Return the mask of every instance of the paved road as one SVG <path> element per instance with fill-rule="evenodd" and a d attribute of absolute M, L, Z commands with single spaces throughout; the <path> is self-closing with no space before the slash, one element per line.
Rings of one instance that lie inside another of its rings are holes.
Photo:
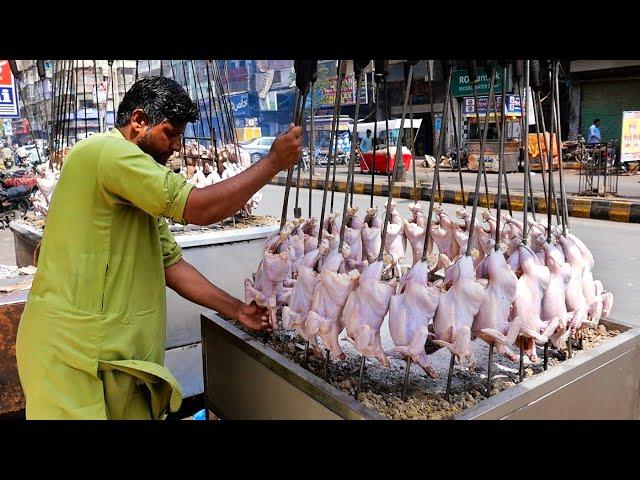
<path fill-rule="evenodd" d="M 623 200 L 640 201 L 640 175 L 618 176 L 618 197 Z M 460 187 L 458 172 L 445 168 L 440 171 L 441 183 L 441 189 L 452 189 L 458 191 Z M 579 189 L 580 176 L 578 170 L 565 170 L 563 174 L 567 195 L 574 195 L 578 193 Z M 523 193 L 524 173 L 515 172 L 507 174 L 507 180 L 511 193 Z M 419 186 L 421 181 L 429 185 L 433 177 L 434 169 L 416 166 L 416 176 Z M 476 172 L 462 172 L 465 193 L 474 190 L 476 179 Z M 532 185 L 534 192 L 542 194 L 543 190 L 543 183 L 541 173 L 532 172 Z M 490 192 L 497 192 L 498 177 L 497 173 L 487 173 L 487 182 Z M 359 167 L 357 167 L 355 177 L 357 181 L 371 183 L 371 174 L 359 173 Z M 338 166 L 336 173 L 336 180 L 346 180 L 347 166 Z M 397 184 L 402 185 L 413 186 L 413 173 L 411 169 L 407 173 L 407 181 Z M 386 183 L 386 176 L 382 174 L 375 174 L 375 184 Z M 315 178 L 324 178 L 324 169 L 316 167 L 315 172 Z M 554 183 L 557 190 L 559 183 L 559 173 L 554 171 Z M 481 184 L 482 193 L 484 191 L 484 180 Z M 611 179 L 606 180 L 608 185 Z M 544 180 L 548 182 L 548 177 Z"/>
<path fill-rule="evenodd" d="M 594 278 L 602 280 L 604 288 L 614 293 L 614 305 L 610 319 L 623 323 L 640 326 L 640 225 L 589 219 L 570 218 L 571 229 L 582 239 L 591 250 L 596 260 Z M 281 214 L 284 187 L 268 186 L 263 189 L 263 201 L 255 213 L 261 215 L 273 215 L 279 218 Z M 312 198 L 313 214 L 319 217 L 323 191 L 314 190 Z M 369 196 L 354 195 L 354 204 L 362 212 L 369 206 Z M 303 209 L 303 215 L 308 216 L 308 190 L 300 190 L 300 205 Z M 336 192 L 335 201 L 335 210 L 342 211 L 344 196 Z M 400 211 L 407 216 L 408 211 L 406 206 L 410 200 L 397 199 Z M 453 214 L 458 206 L 445 204 L 444 208 L 447 213 Z M 289 217 L 293 216 L 294 195 L 291 195 Z M 380 206 L 387 200 L 383 197 L 375 197 L 375 203 Z M 522 218 L 522 212 L 514 212 L 516 218 Z"/>

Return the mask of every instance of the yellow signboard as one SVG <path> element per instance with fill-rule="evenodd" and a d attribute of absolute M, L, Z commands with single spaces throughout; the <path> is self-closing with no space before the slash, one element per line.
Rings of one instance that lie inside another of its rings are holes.
<path fill-rule="evenodd" d="M 640 160 L 640 111 L 623 111 L 621 150 L 621 162 L 637 161 Z"/>

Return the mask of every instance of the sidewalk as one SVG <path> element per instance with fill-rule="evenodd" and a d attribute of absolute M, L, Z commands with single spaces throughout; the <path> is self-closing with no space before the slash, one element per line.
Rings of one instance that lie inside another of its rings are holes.
<path fill-rule="evenodd" d="M 640 223 L 640 176 L 619 176 L 618 197 L 589 197 L 577 195 L 579 178 L 578 170 L 565 170 L 563 173 L 567 195 L 568 216 L 632 223 Z M 430 201 L 431 185 L 434 169 L 416 166 L 416 191 L 413 187 L 413 171 L 407 171 L 407 182 L 396 182 L 392 197 Z M 458 172 L 445 168 L 440 171 L 441 196 L 436 193 L 436 200 L 442 199 L 443 203 L 463 204 Z M 512 210 L 523 211 L 524 174 L 515 172 L 507 175 Z M 546 213 L 546 204 L 543 192 L 542 175 L 538 172 L 532 178 L 535 212 Z M 354 178 L 354 193 L 371 194 L 371 174 L 361 172 L 357 166 Z M 467 205 L 473 205 L 476 172 L 463 172 L 464 198 Z M 492 208 L 497 208 L 497 189 L 498 175 L 494 173 L 487 173 L 489 198 L 488 205 Z M 377 196 L 388 196 L 387 176 L 383 174 L 375 174 L 373 193 Z M 336 191 L 342 192 L 346 190 L 347 166 L 338 166 L 336 173 Z M 316 166 L 312 186 L 315 189 L 323 190 L 325 170 Z M 286 172 L 282 172 L 270 182 L 275 185 L 286 185 Z M 478 206 L 484 207 L 487 203 L 484 184 L 482 179 Z M 309 172 L 301 172 L 300 188 L 308 188 L 309 180 Z M 507 210 L 508 206 L 505 186 L 503 181 L 502 208 Z M 554 181 L 557 190 L 559 177 L 557 170 L 554 174 Z M 294 172 L 293 185 L 295 185 L 296 172 Z"/>

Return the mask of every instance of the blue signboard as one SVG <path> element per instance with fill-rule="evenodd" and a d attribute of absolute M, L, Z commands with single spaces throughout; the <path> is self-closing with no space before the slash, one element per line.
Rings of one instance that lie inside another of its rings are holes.
<path fill-rule="evenodd" d="M 229 97 L 234 116 L 244 116 L 248 115 L 249 111 L 249 98 L 248 93 L 242 93 L 240 94 L 232 95 Z"/>
<path fill-rule="evenodd" d="M 17 86 L 11 70 L 10 64 L 8 60 L 0 60 L 0 118 L 13 118 L 20 117 L 18 103 L 18 97 Z"/>

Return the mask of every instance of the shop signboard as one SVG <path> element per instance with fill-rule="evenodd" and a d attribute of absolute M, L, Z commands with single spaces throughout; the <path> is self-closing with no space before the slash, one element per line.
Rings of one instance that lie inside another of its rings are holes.
<path fill-rule="evenodd" d="M 0 118 L 20 118 L 17 86 L 8 60 L 0 60 Z"/>
<path fill-rule="evenodd" d="M 621 162 L 640 161 L 640 111 L 624 111 L 623 113 L 621 141 L 620 149 L 621 147 L 620 156 Z"/>

